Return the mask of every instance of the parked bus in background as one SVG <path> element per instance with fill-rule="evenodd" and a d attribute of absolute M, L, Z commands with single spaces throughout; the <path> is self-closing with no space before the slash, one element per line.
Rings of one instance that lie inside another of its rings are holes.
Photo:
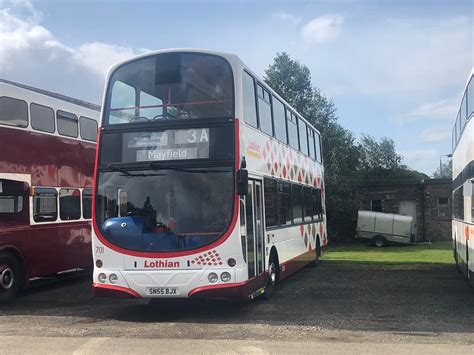
<path fill-rule="evenodd" d="M 452 229 L 454 257 L 458 268 L 473 286 L 474 284 L 474 207 L 473 200 L 474 190 L 473 186 L 474 182 L 474 119 L 472 119 L 474 114 L 474 69 L 470 73 L 463 95 L 460 108 L 453 129 L 452 139 L 453 155 L 453 216 Z"/>
<path fill-rule="evenodd" d="M 268 297 L 276 283 L 307 264 L 317 262 L 323 246 L 327 245 L 321 141 L 319 132 L 313 127 L 234 55 L 198 50 L 163 50 L 134 58 L 112 67 L 108 75 L 104 97 L 94 185 L 93 222 L 94 289 L 97 296 L 138 297 L 198 297 L 220 299 L 252 299 L 261 295 Z"/>
<path fill-rule="evenodd" d="M 0 80 L 0 303 L 10 302 L 22 287 L 34 278 L 53 275 L 64 271 L 92 266 L 90 228 L 93 172 L 99 112 L 99 106 L 57 94 L 4 80 Z"/>

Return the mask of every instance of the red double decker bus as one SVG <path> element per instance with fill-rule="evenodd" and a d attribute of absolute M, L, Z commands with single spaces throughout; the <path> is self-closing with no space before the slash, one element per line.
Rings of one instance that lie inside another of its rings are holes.
<path fill-rule="evenodd" d="M 10 302 L 31 279 L 92 266 L 90 225 L 91 215 L 92 183 L 99 112 L 99 106 L 43 90 L 0 79 L 0 303 Z"/>

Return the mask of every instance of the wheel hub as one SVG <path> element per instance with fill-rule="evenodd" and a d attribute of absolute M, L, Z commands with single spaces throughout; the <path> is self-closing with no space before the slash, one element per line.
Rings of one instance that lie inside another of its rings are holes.
<path fill-rule="evenodd" d="M 269 272 L 271 284 L 274 285 L 276 281 L 276 277 L 275 266 L 273 263 L 271 264 L 270 265 Z"/>
<path fill-rule="evenodd" d="M 14 280 L 14 275 L 13 271 L 10 267 L 6 267 L 1 271 L 0 278 L 0 288 L 4 290 L 8 290 L 9 289 L 13 286 Z"/>

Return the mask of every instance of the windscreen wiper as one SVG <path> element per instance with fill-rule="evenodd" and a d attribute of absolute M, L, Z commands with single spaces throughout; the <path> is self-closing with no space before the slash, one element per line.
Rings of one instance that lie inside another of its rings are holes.
<path fill-rule="evenodd" d="M 112 170 L 118 172 L 120 172 L 128 176 L 134 176 L 134 175 L 129 173 L 128 171 L 118 167 L 114 165 L 109 164 L 105 166 L 107 169 Z"/>

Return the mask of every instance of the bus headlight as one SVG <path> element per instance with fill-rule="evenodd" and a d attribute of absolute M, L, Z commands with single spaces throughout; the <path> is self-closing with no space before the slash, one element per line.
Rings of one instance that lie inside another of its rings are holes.
<path fill-rule="evenodd" d="M 99 282 L 104 283 L 105 283 L 107 278 L 106 275 L 107 274 L 101 273 L 98 276 L 98 278 Z"/>
<path fill-rule="evenodd" d="M 110 283 L 115 284 L 118 280 L 118 276 L 115 274 L 111 274 L 109 277 L 109 279 Z"/>
<path fill-rule="evenodd" d="M 216 283 L 218 280 L 219 279 L 217 274 L 212 272 L 208 276 L 208 281 L 211 283 Z"/>
<path fill-rule="evenodd" d="M 231 274 L 228 272 L 223 272 L 220 277 L 223 282 L 229 282 L 231 279 Z"/>

